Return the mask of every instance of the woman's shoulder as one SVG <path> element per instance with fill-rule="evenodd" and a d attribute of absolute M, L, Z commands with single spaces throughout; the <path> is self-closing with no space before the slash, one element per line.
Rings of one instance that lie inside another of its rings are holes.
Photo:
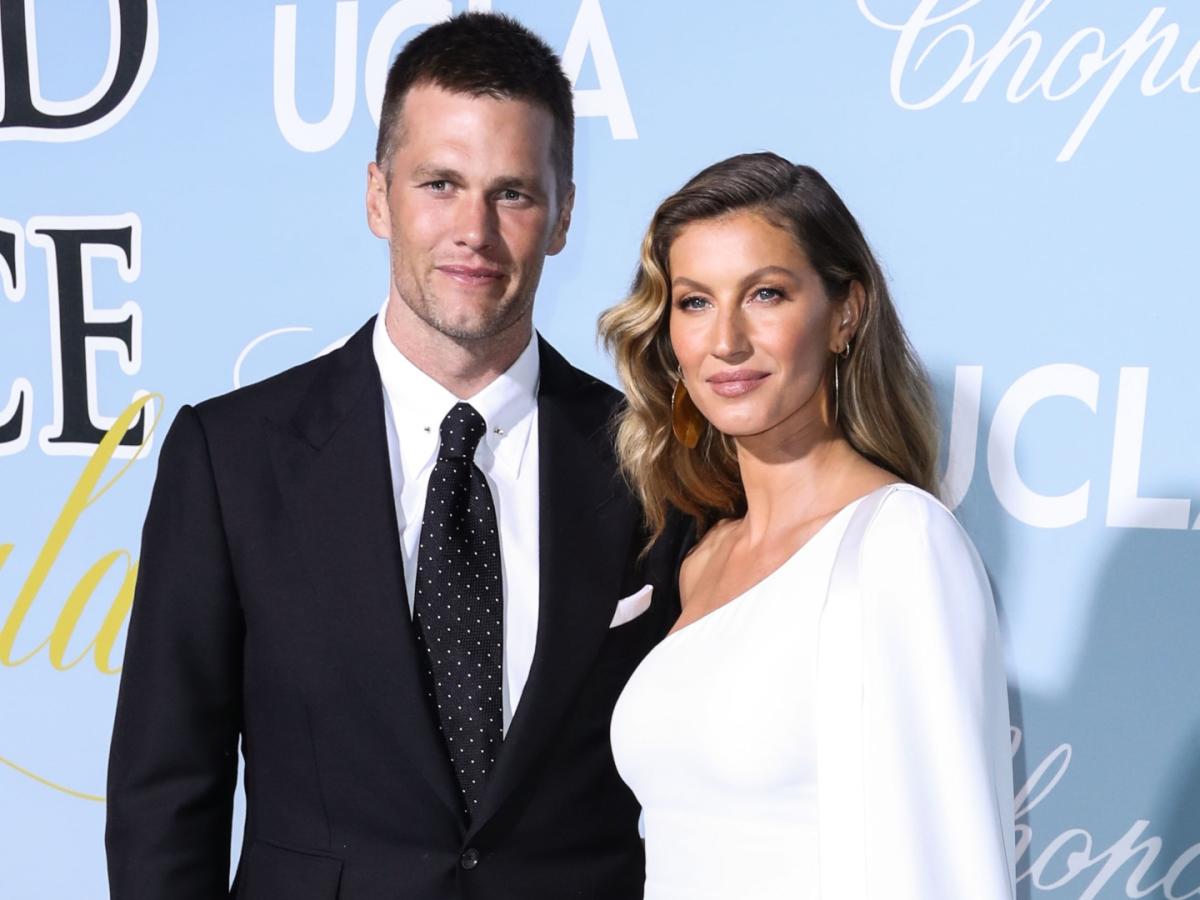
<path fill-rule="evenodd" d="M 897 483 L 880 489 L 882 494 L 863 537 L 862 562 L 864 568 L 892 570 L 943 568 L 957 562 L 982 571 L 982 565 L 973 543 L 953 513 L 931 493 L 909 484 Z"/>
<path fill-rule="evenodd" d="M 909 485 L 886 488 L 862 536 L 858 552 L 858 569 L 866 628 L 888 647 L 907 646 L 920 655 L 948 636 L 965 647 L 978 647 L 980 641 L 990 640 L 995 630 L 994 602 L 987 571 L 974 545 L 953 514 L 934 495 Z"/>
<path fill-rule="evenodd" d="M 871 522 L 872 531 L 882 528 L 895 528 L 908 529 L 915 525 L 926 526 L 932 523 L 944 524 L 953 523 L 956 528 L 960 528 L 954 515 L 936 496 L 921 488 L 905 482 L 895 482 L 879 488 L 876 493 L 881 495 Z"/>

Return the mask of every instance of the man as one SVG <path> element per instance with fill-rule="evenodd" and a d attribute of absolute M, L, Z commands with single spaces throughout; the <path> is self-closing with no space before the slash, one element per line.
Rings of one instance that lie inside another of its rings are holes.
<path fill-rule="evenodd" d="M 230 827 L 239 737 L 245 761 L 246 829 L 233 895 L 250 900 L 640 897 L 644 872 L 635 801 L 615 772 L 607 737 L 613 704 L 631 671 L 679 613 L 673 586 L 676 546 L 664 541 L 642 560 L 638 511 L 616 470 L 608 428 L 617 393 L 569 365 L 532 331 L 532 303 L 545 257 L 563 249 L 570 220 L 573 117 L 569 84 L 550 49 L 510 18 L 468 13 L 429 29 L 406 46 L 389 73 L 376 160 L 368 169 L 367 213 L 370 230 L 390 243 L 391 288 L 385 310 L 334 353 L 236 393 L 181 410 L 164 444 L 147 522 L 110 759 L 107 847 L 113 900 L 214 898 L 228 891 Z"/>

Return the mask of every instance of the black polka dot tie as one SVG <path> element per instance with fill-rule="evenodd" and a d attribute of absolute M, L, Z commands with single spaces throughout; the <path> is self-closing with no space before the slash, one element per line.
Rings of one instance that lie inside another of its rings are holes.
<path fill-rule="evenodd" d="M 486 429 L 485 421 L 471 405 L 458 403 L 441 423 L 439 454 L 430 479 L 420 537 L 414 607 L 418 638 L 425 652 L 429 678 L 429 695 L 436 705 L 439 722 L 463 795 L 468 816 L 480 800 L 485 779 L 502 741 L 502 694 L 503 604 L 499 534 L 492 496 L 484 475 L 473 462 L 475 450 Z"/>

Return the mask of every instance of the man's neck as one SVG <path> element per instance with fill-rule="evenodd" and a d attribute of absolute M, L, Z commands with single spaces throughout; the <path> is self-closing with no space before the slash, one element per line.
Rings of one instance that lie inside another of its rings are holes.
<path fill-rule="evenodd" d="M 528 345 L 532 332 L 532 323 L 525 317 L 503 332 L 478 340 L 461 340 L 442 334 L 417 317 L 403 301 L 393 296 L 388 302 L 385 318 L 386 331 L 393 345 L 415 366 L 460 399 L 468 399 L 478 393 L 509 369 Z"/>

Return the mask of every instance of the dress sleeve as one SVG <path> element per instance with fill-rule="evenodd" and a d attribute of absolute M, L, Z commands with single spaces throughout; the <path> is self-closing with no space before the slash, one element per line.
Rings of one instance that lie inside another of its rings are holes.
<path fill-rule="evenodd" d="M 954 517 L 929 494 L 905 488 L 886 496 L 864 536 L 860 559 L 863 641 L 863 741 L 866 880 L 870 900 L 1012 900 L 1014 893 L 1014 834 L 1010 728 L 1003 657 L 993 600 L 986 574 L 973 545 Z"/>

